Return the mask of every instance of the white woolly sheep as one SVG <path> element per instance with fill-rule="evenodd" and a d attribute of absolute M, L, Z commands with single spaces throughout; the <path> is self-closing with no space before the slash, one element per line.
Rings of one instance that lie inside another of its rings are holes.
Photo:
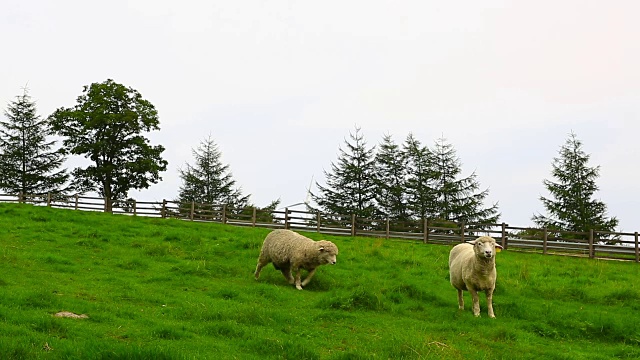
<path fill-rule="evenodd" d="M 488 312 L 489 317 L 495 318 L 492 302 L 492 298 L 495 287 L 496 279 L 495 257 L 496 253 L 496 248 L 502 249 L 502 246 L 496 243 L 495 239 L 487 236 L 483 236 L 472 241 L 456 245 L 450 252 L 449 260 L 450 280 L 451 284 L 457 289 L 459 309 L 464 309 L 463 290 L 467 290 L 471 293 L 473 302 L 473 312 L 476 317 L 480 316 L 480 311 L 478 291 L 485 291 L 486 293 Z"/>
<path fill-rule="evenodd" d="M 262 268 L 271 262 L 278 271 L 279 269 L 290 284 L 294 284 L 298 290 L 302 290 L 309 282 L 315 273 L 318 266 L 326 264 L 336 264 L 336 257 L 338 254 L 338 249 L 336 245 L 330 241 L 325 240 L 315 241 L 290 230 L 279 229 L 271 232 L 267 235 L 262 246 L 256 269 L 254 275 L 256 280 L 258 279 Z M 301 269 L 307 270 L 308 274 L 305 280 L 301 282 Z M 292 270 L 295 274 L 295 280 L 292 274 Z"/>

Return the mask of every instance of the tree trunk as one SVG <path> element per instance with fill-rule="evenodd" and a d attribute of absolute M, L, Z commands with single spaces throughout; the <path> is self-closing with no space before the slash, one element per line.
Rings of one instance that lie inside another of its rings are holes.
<path fill-rule="evenodd" d="M 112 201 L 111 197 L 112 197 L 110 186 L 108 179 L 104 182 L 103 186 L 104 206 L 104 212 L 112 213 Z"/>

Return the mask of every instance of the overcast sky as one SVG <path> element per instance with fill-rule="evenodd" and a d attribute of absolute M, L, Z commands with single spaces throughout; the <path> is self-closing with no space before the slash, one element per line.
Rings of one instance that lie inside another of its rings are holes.
<path fill-rule="evenodd" d="M 572 130 L 582 142 L 593 166 L 600 165 L 598 198 L 607 203 L 609 215 L 619 217 L 621 231 L 639 231 L 640 83 L 640 2 L 635 0 L 441 1 L 287 1 L 201 0 L 75 1 L 21 0 L 0 3 L 0 104 L 4 110 L 26 84 L 43 118 L 59 107 L 72 107 L 83 86 L 110 79 L 137 90 L 159 110 L 161 130 L 148 134 L 152 144 L 163 144 L 169 165 L 160 184 L 130 194 L 141 202 L 175 198 L 180 184 L 178 169 L 193 160 L 191 150 L 210 134 L 222 153 L 222 163 L 229 164 L 236 182 L 258 207 L 280 198 L 283 206 L 303 201 L 312 178 L 324 184 L 324 174 L 357 124 L 371 147 L 379 143 L 386 132 L 401 144 L 410 132 L 429 147 L 441 136 L 454 146 L 463 165 L 463 177 L 475 172 L 482 188 L 490 188 L 489 202 L 498 202 L 503 221 L 515 226 L 530 226 L 533 213 L 544 212 L 539 196 L 549 196 L 542 183 L 550 174 L 552 161 Z"/>

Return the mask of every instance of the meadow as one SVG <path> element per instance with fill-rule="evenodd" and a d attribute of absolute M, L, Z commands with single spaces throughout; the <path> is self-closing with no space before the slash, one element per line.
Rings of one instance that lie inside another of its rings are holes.
<path fill-rule="evenodd" d="M 260 248 L 268 229 L 47 208 L 21 204 L 0 204 L 0 359 L 548 359 L 640 359 L 640 265 L 634 263 L 503 251 L 497 254 L 498 281 L 493 300 L 497 319 L 487 318 L 485 298 L 481 294 L 481 318 L 475 318 L 470 311 L 471 297 L 465 292 L 465 311 L 457 310 L 456 290 L 448 282 L 448 253 L 451 246 L 423 244 L 419 242 L 303 233 L 311 238 L 332 240 L 340 249 L 337 265 L 321 267 L 305 290 L 296 290 L 270 265 L 263 270 L 259 281 L 252 278 Z M 62 310 L 89 316 L 83 319 L 53 317 Z"/>

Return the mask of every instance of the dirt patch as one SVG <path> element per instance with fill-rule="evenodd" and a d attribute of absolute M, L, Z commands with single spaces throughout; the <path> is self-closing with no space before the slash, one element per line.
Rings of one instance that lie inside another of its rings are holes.
<path fill-rule="evenodd" d="M 62 311 L 55 314 L 54 315 L 55 317 L 74 318 L 83 319 L 88 318 L 88 316 L 84 314 L 80 314 L 80 315 L 70 312 L 66 311 Z"/>

